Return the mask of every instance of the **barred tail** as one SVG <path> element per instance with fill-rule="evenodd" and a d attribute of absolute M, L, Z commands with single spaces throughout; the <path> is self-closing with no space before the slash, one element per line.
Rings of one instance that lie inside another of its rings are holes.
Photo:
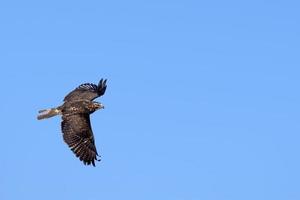
<path fill-rule="evenodd" d="M 38 120 L 49 118 L 57 115 L 61 113 L 62 112 L 58 109 L 56 108 L 53 108 L 49 109 L 41 110 L 40 109 L 39 114 L 37 117 Z"/>

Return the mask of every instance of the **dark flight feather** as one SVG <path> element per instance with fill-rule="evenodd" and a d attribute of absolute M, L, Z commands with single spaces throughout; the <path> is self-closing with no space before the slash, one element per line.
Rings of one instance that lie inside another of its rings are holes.
<path fill-rule="evenodd" d="M 69 148 L 74 152 L 77 157 L 86 164 L 91 164 L 95 167 L 95 160 L 99 160 L 97 158 L 98 154 L 96 148 L 94 140 L 94 136 L 91 127 L 89 114 L 73 114 L 75 115 L 70 115 L 64 116 L 63 114 L 63 120 L 61 124 L 62 131 L 63 133 L 63 137 L 64 141 L 68 144 Z"/>
<path fill-rule="evenodd" d="M 86 83 L 82 84 L 75 89 L 67 95 L 64 99 L 64 101 L 68 101 L 85 100 L 89 100 L 91 101 L 98 97 L 102 96 L 105 92 L 107 87 L 106 82 L 108 80 L 101 79 L 98 84 L 99 85 L 88 83 Z"/>

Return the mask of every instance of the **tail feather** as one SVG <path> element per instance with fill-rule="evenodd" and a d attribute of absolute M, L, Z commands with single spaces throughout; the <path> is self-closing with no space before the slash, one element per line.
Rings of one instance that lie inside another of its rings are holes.
<path fill-rule="evenodd" d="M 50 108 L 52 109 L 46 109 L 38 111 L 39 113 L 39 115 L 37 117 L 38 120 L 49 118 L 57 115 L 61 113 L 59 109 L 55 108 Z"/>
<path fill-rule="evenodd" d="M 39 110 L 38 113 L 42 113 L 48 110 L 51 110 L 49 109 L 42 109 L 44 110 Z"/>

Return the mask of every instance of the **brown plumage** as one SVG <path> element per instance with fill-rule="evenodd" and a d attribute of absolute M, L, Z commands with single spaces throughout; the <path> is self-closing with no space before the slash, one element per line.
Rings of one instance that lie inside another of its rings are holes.
<path fill-rule="evenodd" d="M 100 103 L 93 101 L 96 98 L 104 95 L 106 88 L 106 80 L 101 79 L 98 85 L 88 83 L 82 84 L 75 89 L 67 95 L 64 99 L 64 104 L 58 107 L 39 111 L 38 120 L 43 119 L 51 117 L 60 114 L 62 115 L 61 129 L 63 134 L 63 138 L 69 147 L 80 160 L 85 164 L 95 166 L 95 160 L 99 161 L 98 156 L 97 150 L 95 144 L 94 136 L 92 130 L 90 122 L 90 114 L 100 109 L 105 107 Z"/>

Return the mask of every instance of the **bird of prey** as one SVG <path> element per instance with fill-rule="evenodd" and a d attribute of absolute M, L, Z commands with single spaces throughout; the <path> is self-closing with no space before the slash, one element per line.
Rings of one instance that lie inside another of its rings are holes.
<path fill-rule="evenodd" d="M 40 110 L 37 119 L 39 120 L 49 118 L 58 115 L 62 115 L 61 129 L 63 134 L 63 138 L 65 142 L 74 153 L 86 166 L 91 164 L 95 167 L 95 160 L 100 162 L 99 156 L 96 149 L 93 132 L 92 131 L 90 121 L 90 115 L 97 110 L 105 107 L 100 103 L 93 100 L 100 96 L 104 95 L 107 86 L 106 84 L 106 80 L 101 79 L 98 85 L 89 83 L 82 84 L 69 93 L 64 99 L 64 103 L 62 105 L 55 108 Z"/>

